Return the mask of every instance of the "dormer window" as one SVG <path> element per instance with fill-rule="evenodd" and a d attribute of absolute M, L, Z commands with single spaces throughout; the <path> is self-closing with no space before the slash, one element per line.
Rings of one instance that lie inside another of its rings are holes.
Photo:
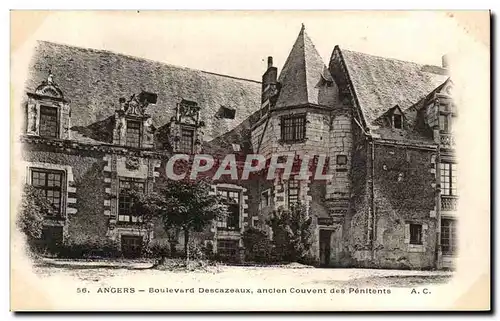
<path fill-rule="evenodd" d="M 39 85 L 34 92 L 27 92 L 28 98 L 26 109 L 26 135 L 37 136 L 54 139 L 70 139 L 70 108 L 68 102 L 64 97 L 62 92 L 54 82 L 54 76 L 49 72 L 48 78 Z"/>
<path fill-rule="evenodd" d="M 235 119 L 236 110 L 223 106 L 221 106 L 219 110 L 219 116 L 224 119 Z"/>
<path fill-rule="evenodd" d="M 126 139 L 126 146 L 133 147 L 140 147 L 141 137 L 141 123 L 138 121 L 127 120 Z"/>
<path fill-rule="evenodd" d="M 154 144 L 153 136 L 156 130 L 152 122 L 151 116 L 145 111 L 150 104 L 155 104 L 157 100 L 157 94 L 142 91 L 140 94 L 133 94 L 129 99 L 123 98 L 119 98 L 119 107 L 115 112 L 115 127 L 113 131 L 113 140 L 114 144 L 136 148 L 152 148 Z"/>
<path fill-rule="evenodd" d="M 403 119 L 402 115 L 396 114 L 394 114 L 393 117 L 393 127 L 397 129 L 402 129 L 403 127 Z"/>

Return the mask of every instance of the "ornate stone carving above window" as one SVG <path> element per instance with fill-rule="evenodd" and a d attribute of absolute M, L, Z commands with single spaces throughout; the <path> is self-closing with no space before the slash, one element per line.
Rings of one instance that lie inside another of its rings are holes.
<path fill-rule="evenodd" d="M 27 92 L 28 100 L 26 107 L 26 135 L 40 136 L 51 139 L 70 139 L 70 119 L 71 115 L 69 101 L 65 99 L 63 93 L 54 81 L 54 77 L 50 71 L 47 80 L 43 81 L 33 92 Z"/>
<path fill-rule="evenodd" d="M 140 161 L 137 157 L 128 157 L 125 162 L 125 165 L 126 169 L 134 171 L 139 169 Z"/>
<path fill-rule="evenodd" d="M 119 108 L 115 112 L 115 126 L 113 134 L 113 140 L 114 144 L 123 145 L 136 148 L 154 148 L 154 134 L 156 130 L 153 124 L 151 116 L 145 112 L 149 104 L 155 104 L 157 101 L 157 94 L 142 91 L 139 95 L 133 94 L 128 100 L 124 98 L 119 98 Z"/>
<path fill-rule="evenodd" d="M 182 99 L 180 103 L 177 104 L 176 109 L 176 120 L 180 123 L 193 125 L 197 125 L 200 119 L 200 108 L 196 102 L 184 99 Z"/>

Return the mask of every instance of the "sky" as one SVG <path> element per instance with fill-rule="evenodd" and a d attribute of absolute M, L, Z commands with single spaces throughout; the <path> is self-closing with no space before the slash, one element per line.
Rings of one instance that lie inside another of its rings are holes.
<path fill-rule="evenodd" d="M 34 18 L 13 19 L 12 30 L 12 50 L 23 49 L 35 40 L 45 40 L 82 47 L 101 49 L 154 60 L 176 65 L 249 79 L 259 80 L 266 67 L 267 56 L 273 56 L 275 65 L 281 69 L 303 23 L 309 35 L 327 66 L 334 46 L 381 56 L 427 64 L 441 65 L 441 55 L 456 53 L 464 49 L 471 40 L 454 19 L 444 12 L 374 12 L 298 11 L 238 12 L 220 11 L 214 12 L 190 11 L 165 12 L 145 11 L 114 12 L 110 11 L 56 11 L 39 14 Z"/>

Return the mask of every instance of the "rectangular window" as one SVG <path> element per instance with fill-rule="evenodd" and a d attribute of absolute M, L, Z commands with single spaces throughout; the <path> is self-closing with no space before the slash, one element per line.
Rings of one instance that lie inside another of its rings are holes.
<path fill-rule="evenodd" d="M 455 254 L 457 247 L 456 221 L 452 219 L 441 219 L 441 247 L 443 255 L 451 255 Z"/>
<path fill-rule="evenodd" d="M 394 115 L 393 116 L 393 122 L 394 128 L 401 129 L 403 128 L 403 122 L 402 115 L 398 115 L 396 114 Z"/>
<path fill-rule="evenodd" d="M 61 207 L 63 194 L 63 172 L 59 171 L 40 169 L 31 169 L 31 176 L 32 186 L 33 186 L 41 190 L 45 196 L 52 204 L 54 208 L 55 215 L 61 215 Z"/>
<path fill-rule="evenodd" d="M 421 245 L 422 243 L 422 225 L 420 224 L 410 224 L 410 244 Z"/>
<path fill-rule="evenodd" d="M 441 195 L 453 196 L 457 196 L 457 173 L 456 164 L 450 163 L 440 163 L 440 177 L 441 191 Z"/>
<path fill-rule="evenodd" d="M 267 190 L 261 193 L 261 205 L 262 209 L 264 207 L 270 206 L 270 192 L 271 191 Z"/>
<path fill-rule="evenodd" d="M 137 121 L 127 121 L 126 140 L 126 146 L 135 147 L 140 147 L 140 141 L 141 123 Z"/>
<path fill-rule="evenodd" d="M 189 154 L 193 153 L 194 130 L 193 128 L 182 128 L 181 131 L 181 135 L 179 143 L 179 152 L 187 153 Z"/>
<path fill-rule="evenodd" d="M 281 118 L 281 139 L 282 141 L 290 143 L 303 141 L 305 139 L 306 125 L 306 114 L 300 115 L 285 116 Z"/>
<path fill-rule="evenodd" d="M 240 210 L 240 194 L 238 191 L 218 189 L 218 194 L 222 196 L 225 200 L 225 204 L 228 209 L 228 215 L 223 219 L 217 222 L 217 227 L 222 229 L 233 230 L 239 230 Z"/>
<path fill-rule="evenodd" d="M 140 223 L 143 221 L 140 213 L 134 213 L 131 209 L 131 203 L 132 199 L 128 192 L 132 188 L 138 189 L 143 192 L 145 191 L 145 185 L 144 181 L 131 178 L 121 178 L 119 181 L 119 188 L 118 213 L 118 221 L 121 223 Z"/>
<path fill-rule="evenodd" d="M 44 137 L 53 138 L 59 138 L 58 113 L 58 109 L 54 107 L 41 106 L 40 111 L 40 121 L 39 132 L 40 136 Z"/>
<path fill-rule="evenodd" d="M 444 114 L 440 114 L 439 117 L 439 124 L 440 132 L 445 133 L 452 133 L 453 131 L 453 124 L 455 121 L 455 115 L 451 113 L 448 113 Z"/>
<path fill-rule="evenodd" d="M 294 204 L 298 203 L 299 199 L 299 194 L 300 188 L 299 181 L 297 180 L 292 179 L 288 181 L 288 205 L 290 206 Z"/>

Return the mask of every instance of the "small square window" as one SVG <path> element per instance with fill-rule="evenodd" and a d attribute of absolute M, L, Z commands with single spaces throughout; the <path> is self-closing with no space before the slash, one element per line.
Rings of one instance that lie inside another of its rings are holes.
<path fill-rule="evenodd" d="M 337 165 L 339 165 L 343 166 L 347 164 L 347 156 L 345 155 L 337 155 L 336 161 Z"/>
<path fill-rule="evenodd" d="M 411 223 L 409 228 L 410 230 L 410 244 L 421 245 L 422 243 L 422 225 L 420 224 L 415 224 Z"/>

